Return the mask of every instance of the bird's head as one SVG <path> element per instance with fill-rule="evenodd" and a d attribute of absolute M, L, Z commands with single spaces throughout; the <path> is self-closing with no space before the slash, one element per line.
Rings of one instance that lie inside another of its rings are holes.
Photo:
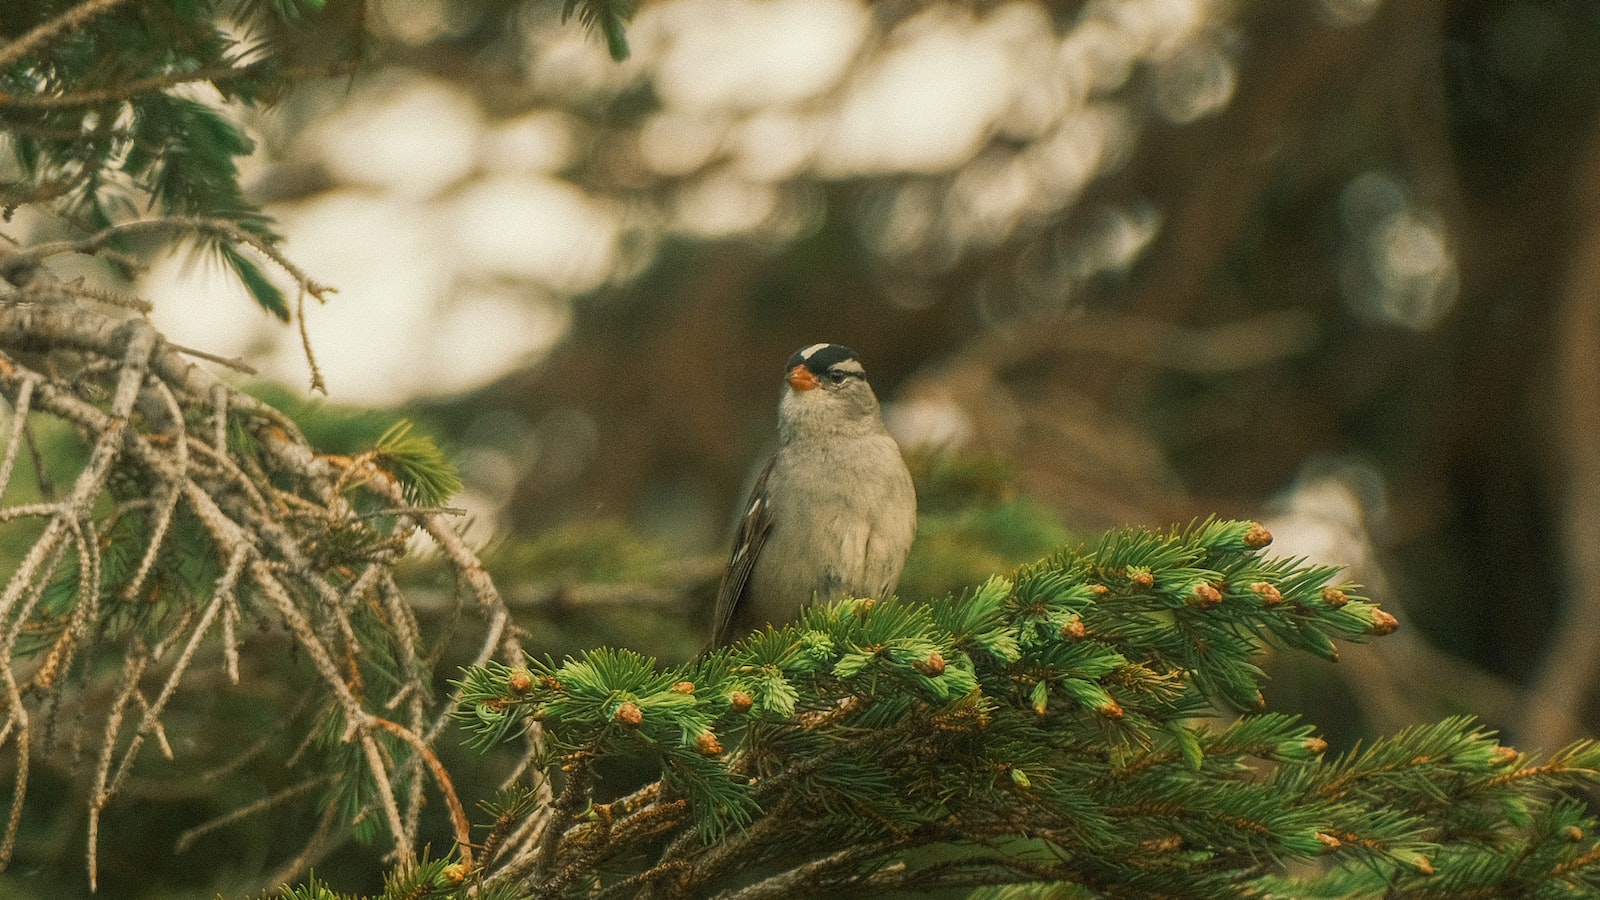
<path fill-rule="evenodd" d="M 882 429 L 878 402 L 866 378 L 865 370 L 857 353 L 843 344 L 817 343 L 796 352 L 788 359 L 785 370 L 786 387 L 780 405 L 780 426 L 785 440 L 800 434 L 832 432 L 868 432 Z"/>

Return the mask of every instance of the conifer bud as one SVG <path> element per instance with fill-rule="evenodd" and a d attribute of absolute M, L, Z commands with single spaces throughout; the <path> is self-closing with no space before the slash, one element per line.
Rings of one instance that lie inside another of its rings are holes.
<path fill-rule="evenodd" d="M 522 695 L 532 688 L 533 682 L 531 673 L 526 668 L 519 668 L 511 671 L 507 679 L 508 687 L 513 694 Z"/>
<path fill-rule="evenodd" d="M 692 694 L 695 689 L 694 683 L 690 681 L 682 681 L 673 685 L 670 689 L 672 692 L 680 694 Z"/>
<path fill-rule="evenodd" d="M 1397 630 L 1399 626 L 1398 620 L 1391 614 L 1381 609 L 1373 608 L 1371 612 L 1371 633 L 1378 635 L 1385 635 L 1390 634 Z"/>
<path fill-rule="evenodd" d="M 1136 586 L 1143 588 L 1148 588 L 1153 586 L 1155 580 L 1153 574 L 1146 570 L 1131 571 L 1129 576 L 1132 583 Z"/>
<path fill-rule="evenodd" d="M 1098 596 L 1102 596 L 1110 592 L 1109 587 L 1103 584 L 1094 584 L 1089 586 L 1090 592 Z"/>
<path fill-rule="evenodd" d="M 1253 522 L 1251 527 L 1243 537 L 1244 544 L 1251 549 L 1262 549 L 1272 542 L 1273 536 L 1260 522 Z"/>
<path fill-rule="evenodd" d="M 1300 761 L 1307 760 L 1318 756 L 1324 753 L 1328 746 L 1326 741 L 1315 735 L 1301 740 L 1285 741 L 1277 745 L 1277 756 L 1283 760 Z"/>
<path fill-rule="evenodd" d="M 1215 586 L 1208 584 L 1202 584 L 1196 587 L 1191 597 L 1191 604 L 1202 610 L 1209 610 L 1217 608 L 1221 603 L 1223 598 L 1221 593 Z"/>
<path fill-rule="evenodd" d="M 1333 608 L 1340 608 L 1344 606 L 1348 603 L 1348 596 L 1341 590 L 1330 586 L 1322 588 L 1321 595 L 1323 601 Z"/>
<path fill-rule="evenodd" d="M 946 663 L 939 651 L 931 651 L 927 658 L 913 663 L 913 667 L 922 674 L 930 678 L 937 677 L 943 673 Z"/>
<path fill-rule="evenodd" d="M 1584 833 L 1583 829 L 1575 825 L 1568 825 L 1563 830 L 1563 837 L 1570 842 L 1575 843 L 1584 840 Z"/>
<path fill-rule="evenodd" d="M 643 717 L 642 711 L 633 701 L 625 701 L 618 707 L 613 716 L 614 722 L 627 728 L 636 728 L 642 723 Z"/>
<path fill-rule="evenodd" d="M 729 704 L 731 709 L 736 712 L 743 713 L 748 711 L 753 706 L 753 698 L 746 692 L 739 690 L 735 690 L 729 694 Z"/>
<path fill-rule="evenodd" d="M 1086 637 L 1086 629 L 1079 615 L 1074 614 L 1060 630 L 1060 635 L 1063 639 L 1071 641 L 1080 641 Z"/>
<path fill-rule="evenodd" d="M 1283 598 L 1278 588 L 1268 582 L 1255 582 L 1250 585 L 1251 590 L 1260 597 L 1264 605 L 1270 607 L 1278 605 L 1282 602 Z"/>
<path fill-rule="evenodd" d="M 1435 870 L 1430 861 L 1427 857 L 1417 854 L 1413 861 L 1414 868 L 1421 874 L 1425 876 L 1431 876 L 1435 874 Z"/>
<path fill-rule="evenodd" d="M 708 731 L 703 733 L 696 737 L 695 742 L 696 751 L 704 756 L 711 757 L 720 756 L 723 752 L 723 747 L 713 733 Z"/>
<path fill-rule="evenodd" d="M 1096 708 L 1096 712 L 1108 719 L 1115 720 L 1119 720 L 1123 718 L 1125 714 L 1124 709 L 1114 700 L 1110 700 Z"/>
<path fill-rule="evenodd" d="M 1491 759 L 1491 765 L 1498 766 L 1503 766 L 1515 761 L 1520 755 L 1518 751 L 1511 747 L 1503 745 L 1499 745 L 1494 749 Z"/>
<path fill-rule="evenodd" d="M 440 873 L 445 880 L 452 884 L 462 884 L 466 879 L 468 870 L 466 865 L 458 862 L 445 866 Z"/>
<path fill-rule="evenodd" d="M 1325 852 L 1330 853 L 1335 852 L 1342 848 L 1343 844 L 1339 839 L 1331 835 L 1321 832 L 1317 832 L 1315 836 L 1318 841 L 1323 845 Z"/>

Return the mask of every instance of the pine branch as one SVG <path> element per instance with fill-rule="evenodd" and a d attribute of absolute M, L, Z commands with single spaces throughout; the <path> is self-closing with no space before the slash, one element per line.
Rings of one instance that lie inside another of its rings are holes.
<path fill-rule="evenodd" d="M 0 95 L 0 108 L 8 107 L 25 110 L 43 110 L 66 109 L 135 100 L 143 95 L 183 85 L 205 82 L 220 87 L 230 83 L 268 77 L 293 81 L 353 74 L 358 66 L 349 60 L 315 68 L 303 67 L 283 67 L 271 59 L 242 65 L 222 64 L 192 70 L 170 71 L 122 81 L 113 86 L 100 89 L 30 96 Z"/>
<path fill-rule="evenodd" d="M 1119 530 L 1091 550 L 1070 549 L 957 597 L 928 604 L 854 600 L 804 612 L 797 624 L 760 634 L 685 666 L 665 669 L 632 654 L 601 649 L 567 661 L 469 669 L 460 684 L 459 718 L 487 745 L 511 739 L 533 719 L 551 746 L 590 759 L 641 755 L 660 764 L 663 780 L 619 802 L 632 813 L 594 806 L 586 823 L 570 814 L 591 794 L 580 770 L 568 779 L 532 869 L 522 848 L 501 850 L 483 883 L 519 883 L 530 870 L 540 895 L 558 896 L 599 882 L 603 895 L 784 897 L 888 889 L 996 885 L 1055 879 L 1130 896 L 1235 897 L 1273 882 L 1290 861 L 1330 862 L 1369 874 L 1369 887 L 1391 879 L 1441 879 L 1461 888 L 1596 878 L 1582 841 L 1559 862 L 1488 869 L 1481 847 L 1514 840 L 1552 810 L 1556 791 L 1595 780 L 1597 750 L 1581 744 L 1537 764 L 1503 747 L 1473 722 L 1457 719 L 1399 734 L 1336 761 L 1322 760 L 1327 744 L 1292 716 L 1256 713 L 1217 727 L 1201 720 L 1235 704 L 1261 705 L 1258 654 L 1273 643 L 1332 658 L 1331 642 L 1385 635 L 1397 624 L 1326 567 L 1264 557 L 1271 536 L 1255 523 L 1209 521 L 1169 533 Z M 964 852 L 973 846 L 1009 850 L 991 855 Z"/>
<path fill-rule="evenodd" d="M 5 45 L 0 45 L 0 71 L 8 68 L 31 54 L 37 53 L 46 47 L 50 41 L 84 27 L 96 18 L 129 1 L 127 0 L 86 0 L 55 18 L 40 23 L 18 38 Z"/>

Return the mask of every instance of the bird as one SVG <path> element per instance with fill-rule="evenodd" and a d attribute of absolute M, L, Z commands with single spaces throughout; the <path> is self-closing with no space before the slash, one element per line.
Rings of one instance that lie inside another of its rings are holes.
<path fill-rule="evenodd" d="M 912 479 L 898 445 L 888 431 L 858 353 L 846 346 L 818 342 L 793 353 L 786 364 L 778 411 L 778 447 L 759 475 L 739 522 L 732 551 L 718 590 L 710 646 L 719 647 L 766 624 L 784 625 L 806 604 L 840 599 L 890 596 L 896 588 L 916 531 L 917 501 Z"/>

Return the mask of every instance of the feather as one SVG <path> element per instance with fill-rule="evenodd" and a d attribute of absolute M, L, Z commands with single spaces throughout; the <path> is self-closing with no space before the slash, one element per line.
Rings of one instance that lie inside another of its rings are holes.
<path fill-rule="evenodd" d="M 772 525 L 767 484 L 773 467 L 773 461 L 769 461 L 754 485 L 745 515 L 741 519 L 732 554 L 718 591 L 712 635 L 712 647 L 724 646 L 729 636 L 728 631 L 738 605 L 744 602 L 751 574 Z"/>

